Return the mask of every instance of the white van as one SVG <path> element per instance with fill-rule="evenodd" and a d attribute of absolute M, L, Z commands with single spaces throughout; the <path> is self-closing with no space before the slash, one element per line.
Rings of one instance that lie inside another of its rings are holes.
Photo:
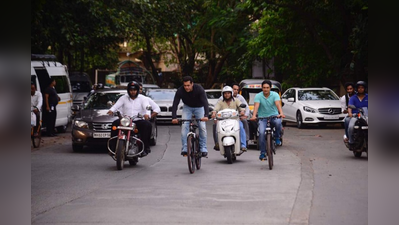
<path fill-rule="evenodd" d="M 40 91 L 44 98 L 44 91 L 49 82 L 50 77 L 56 79 L 56 86 L 55 88 L 58 94 L 61 99 L 57 106 L 57 116 L 55 126 L 59 132 L 65 132 L 68 126 L 71 121 L 72 91 L 68 73 L 67 67 L 56 61 L 55 55 L 45 55 L 31 54 L 31 80 L 36 86 L 38 91 Z M 42 120 L 43 118 L 41 113 Z"/>

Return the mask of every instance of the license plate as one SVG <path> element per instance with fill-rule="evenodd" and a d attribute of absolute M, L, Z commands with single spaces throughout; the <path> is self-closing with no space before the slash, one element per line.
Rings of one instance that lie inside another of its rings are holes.
<path fill-rule="evenodd" d="M 110 138 L 111 134 L 109 133 L 102 132 L 100 133 L 93 133 L 93 138 Z"/>
<path fill-rule="evenodd" d="M 339 115 L 328 115 L 323 117 L 325 118 L 323 119 L 330 120 L 335 120 L 339 119 Z"/>

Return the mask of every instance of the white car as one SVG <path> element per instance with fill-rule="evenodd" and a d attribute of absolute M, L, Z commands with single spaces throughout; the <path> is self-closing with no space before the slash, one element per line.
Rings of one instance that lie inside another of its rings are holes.
<path fill-rule="evenodd" d="M 221 96 L 222 89 L 205 89 L 206 94 L 208 99 L 209 109 L 209 115 L 211 115 L 213 110 L 216 105 L 216 104 Z"/>
<path fill-rule="evenodd" d="M 177 90 L 178 89 L 174 89 L 154 88 L 152 89 L 148 89 L 146 95 L 147 96 L 154 100 L 155 103 L 159 106 L 161 111 L 157 116 L 157 123 L 162 122 L 167 122 L 171 123 L 172 117 L 172 108 L 175 94 Z M 182 101 L 181 100 L 178 106 L 176 114 L 178 119 L 181 118 L 183 105 Z"/>
<path fill-rule="evenodd" d="M 296 122 L 298 128 L 303 128 L 307 124 L 318 124 L 321 126 L 328 124 L 338 123 L 343 125 L 345 114 L 342 113 L 340 100 L 337 94 L 329 88 L 302 88 L 294 87 L 286 90 L 281 97 L 283 104 L 283 110 L 285 117 L 283 122 Z"/>

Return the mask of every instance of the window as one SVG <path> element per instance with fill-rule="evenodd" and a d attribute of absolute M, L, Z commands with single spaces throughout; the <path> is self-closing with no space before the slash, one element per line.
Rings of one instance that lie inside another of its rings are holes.
<path fill-rule="evenodd" d="M 58 94 L 66 93 L 70 93 L 71 91 L 69 85 L 70 85 L 66 76 L 52 76 L 52 78 L 54 78 L 56 82 L 56 84 L 55 88 Z"/>

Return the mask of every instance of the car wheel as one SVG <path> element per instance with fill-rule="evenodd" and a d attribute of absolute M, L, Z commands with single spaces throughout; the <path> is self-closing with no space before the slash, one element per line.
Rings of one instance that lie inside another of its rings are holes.
<path fill-rule="evenodd" d="M 298 111 L 296 117 L 297 123 L 297 127 L 300 129 L 304 128 L 304 126 L 302 116 L 300 111 Z"/>
<path fill-rule="evenodd" d="M 83 147 L 83 145 L 72 144 L 73 153 L 74 152 L 78 152 L 82 151 Z"/>

